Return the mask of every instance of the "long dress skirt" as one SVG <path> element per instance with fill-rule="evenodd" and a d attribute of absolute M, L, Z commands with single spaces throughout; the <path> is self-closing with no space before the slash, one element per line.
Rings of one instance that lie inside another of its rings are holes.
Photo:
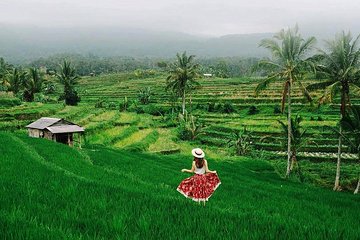
<path fill-rule="evenodd" d="M 201 201 L 206 201 L 210 198 L 213 193 L 221 183 L 219 178 L 217 174 L 215 173 L 208 173 L 204 174 L 196 174 L 190 177 L 183 180 L 179 185 L 177 189 L 177 191 L 178 191 L 186 197 L 198 202 Z"/>

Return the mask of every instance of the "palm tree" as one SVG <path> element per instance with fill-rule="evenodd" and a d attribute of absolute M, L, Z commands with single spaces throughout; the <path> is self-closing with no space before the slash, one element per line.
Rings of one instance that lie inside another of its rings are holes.
<path fill-rule="evenodd" d="M 359 164 L 360 164 L 360 106 L 352 106 L 351 109 L 352 114 L 348 114 L 348 113 L 341 119 L 340 123 L 342 127 L 342 129 L 347 133 L 342 136 L 344 137 L 353 149 L 356 153 L 357 152 Z M 353 194 L 357 194 L 359 190 L 360 186 L 360 172 L 357 186 Z"/>
<path fill-rule="evenodd" d="M 326 42 L 327 47 L 327 51 L 320 50 L 320 54 L 316 57 L 320 63 L 316 67 L 317 71 L 325 75 L 327 80 L 317 83 L 312 84 L 307 87 L 309 90 L 326 89 L 320 99 L 319 104 L 327 102 L 333 102 L 336 95 L 340 93 L 340 116 L 341 120 L 345 116 L 347 107 L 351 105 L 350 98 L 350 90 L 352 89 L 356 91 L 360 91 L 360 56 L 359 41 L 360 35 L 355 39 L 352 38 L 351 34 L 342 32 L 342 34 L 337 35 L 334 40 Z M 338 148 L 337 167 L 334 186 L 334 190 L 340 190 L 340 172 L 341 158 L 342 136 L 342 128 L 340 124 Z"/>
<path fill-rule="evenodd" d="M 166 90 L 170 89 L 175 95 L 182 98 L 182 114 L 185 115 L 185 108 L 186 94 L 192 91 L 195 87 L 199 85 L 199 83 L 195 81 L 198 76 L 198 72 L 199 65 L 194 63 L 193 64 L 194 55 L 187 56 L 185 51 L 181 55 L 177 52 L 177 61 L 171 64 L 170 67 L 169 75 L 167 78 L 167 85 Z"/>
<path fill-rule="evenodd" d="M 297 160 L 297 154 L 305 144 L 310 144 L 308 143 L 316 144 L 315 142 L 311 141 L 309 141 L 306 135 L 306 129 L 305 129 L 300 125 L 303 120 L 302 116 L 296 115 L 295 118 L 291 118 L 291 140 L 292 144 L 291 145 L 291 160 L 290 171 L 292 171 L 295 165 L 297 166 L 297 170 L 301 181 L 303 180 L 300 168 L 300 166 Z M 279 120 L 277 120 L 280 124 L 285 135 L 288 135 L 288 128 L 287 124 Z"/>
<path fill-rule="evenodd" d="M 23 84 L 25 89 L 24 90 L 23 97 L 24 95 L 24 100 L 30 102 L 34 101 L 34 97 L 35 93 L 37 93 L 41 92 L 43 82 L 43 78 L 38 69 L 34 68 L 30 68 L 29 70 L 29 74 L 28 78 L 24 78 L 24 80 Z"/>
<path fill-rule="evenodd" d="M 300 81 L 301 80 L 306 69 L 310 67 L 311 63 L 307 56 L 308 51 L 311 50 L 316 41 L 315 37 L 311 37 L 305 40 L 301 36 L 298 31 L 298 27 L 296 25 L 295 28 L 281 31 L 275 35 L 273 39 L 265 39 L 261 41 L 260 45 L 270 51 L 272 55 L 272 59 L 263 60 L 258 63 L 258 67 L 265 69 L 268 73 L 268 77 L 260 83 L 257 86 L 255 90 L 256 95 L 261 91 L 267 88 L 270 83 L 276 81 L 280 81 L 284 82 L 282 97 L 282 105 L 281 110 L 284 111 L 286 98 L 287 98 L 288 116 L 288 134 L 287 155 L 288 155 L 286 176 L 288 177 L 291 171 L 291 155 L 292 157 L 291 148 L 291 91 L 293 84 L 297 83 L 309 101 L 312 100 L 307 90 Z"/>
<path fill-rule="evenodd" d="M 8 80 L 7 75 L 11 69 L 10 65 L 2 58 L 0 58 L 0 85 L 5 88 L 5 91 L 10 85 L 10 84 Z"/>
<path fill-rule="evenodd" d="M 11 91 L 15 94 L 17 94 L 20 90 L 20 89 L 26 78 L 27 73 L 18 68 L 14 68 L 10 74 L 8 74 L 9 87 L 8 90 Z"/>
<path fill-rule="evenodd" d="M 80 101 L 80 97 L 77 94 L 76 90 L 74 88 L 75 86 L 78 82 L 79 77 L 76 73 L 76 69 L 70 65 L 72 64 L 64 59 L 63 65 L 60 66 L 60 73 L 56 75 L 58 79 L 64 86 L 64 92 L 62 96 L 60 98 L 65 100 L 66 105 L 78 105 L 76 104 Z"/>

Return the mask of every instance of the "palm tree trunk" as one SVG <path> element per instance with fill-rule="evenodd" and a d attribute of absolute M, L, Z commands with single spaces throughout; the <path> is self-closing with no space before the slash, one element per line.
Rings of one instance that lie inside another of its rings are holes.
<path fill-rule="evenodd" d="M 359 173 L 359 178 L 357 186 L 354 192 L 354 194 L 358 194 L 360 186 L 360 175 Z"/>
<path fill-rule="evenodd" d="M 182 113 L 185 117 L 185 90 L 183 91 L 182 102 Z"/>
<path fill-rule="evenodd" d="M 291 159 L 292 155 L 291 150 L 291 134 L 292 130 L 291 123 L 291 94 L 290 96 L 291 88 L 291 83 L 289 83 L 288 90 L 288 126 L 288 142 L 287 155 L 288 153 L 287 168 L 286 176 L 287 178 L 290 174 L 291 170 Z"/>
<path fill-rule="evenodd" d="M 354 194 L 358 194 L 360 186 L 360 174 L 359 172 L 359 177 L 356 189 L 355 188 Z M 358 147 L 358 158 L 360 164 L 360 144 Z"/>
<path fill-rule="evenodd" d="M 340 174 L 341 156 L 342 138 L 342 128 L 340 124 L 340 131 L 339 129 L 340 134 L 339 138 L 338 149 L 337 163 L 336 174 L 334 186 L 333 190 L 335 191 L 339 191 L 340 189 L 340 181 L 339 183 L 340 178 Z"/>

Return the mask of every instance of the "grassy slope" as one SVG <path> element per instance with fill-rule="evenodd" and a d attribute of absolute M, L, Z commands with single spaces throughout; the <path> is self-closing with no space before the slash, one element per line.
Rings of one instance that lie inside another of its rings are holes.
<path fill-rule="evenodd" d="M 175 190 L 180 181 L 189 175 L 179 172 L 180 168 L 189 167 L 191 159 L 183 155 L 163 156 L 125 152 L 96 147 L 79 152 L 66 146 L 41 139 L 32 139 L 25 136 L 6 133 L 0 133 L 0 172 L 0 239 L 61 239 L 65 238 L 100 239 L 133 238 L 150 239 L 175 238 L 192 239 L 242 239 L 256 238 L 285 239 L 293 238 L 302 239 L 357 239 L 360 234 L 359 226 L 360 222 L 358 215 L 360 210 L 359 197 L 345 193 L 335 193 L 331 191 L 301 184 L 284 181 L 275 174 L 273 169 L 267 162 L 250 160 L 245 158 L 234 161 L 217 161 L 209 159 L 210 167 L 218 171 L 222 184 L 204 208 L 182 196 Z"/>

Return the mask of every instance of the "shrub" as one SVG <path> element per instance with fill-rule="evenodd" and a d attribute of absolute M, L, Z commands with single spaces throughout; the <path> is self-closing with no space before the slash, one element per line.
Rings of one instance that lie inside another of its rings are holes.
<path fill-rule="evenodd" d="M 280 107 L 281 106 L 275 105 L 274 108 L 274 114 L 281 114 L 282 113 Z"/>
<path fill-rule="evenodd" d="M 252 145 L 251 132 L 247 131 L 245 126 L 243 130 L 232 134 L 232 135 L 228 142 L 228 146 L 234 148 L 236 155 L 245 155 L 249 153 L 252 149 L 253 147 Z"/>
<path fill-rule="evenodd" d="M 44 90 L 45 94 L 51 94 L 55 93 L 56 89 L 55 84 L 52 82 L 48 82 L 45 87 Z"/>
<path fill-rule="evenodd" d="M 235 112 L 235 109 L 233 105 L 229 102 L 225 103 L 223 106 L 223 111 L 221 112 L 226 113 L 231 113 Z"/>
<path fill-rule="evenodd" d="M 257 107 L 253 105 L 249 107 L 248 115 L 253 115 L 258 113 L 260 111 L 256 108 Z"/>
<path fill-rule="evenodd" d="M 130 105 L 128 100 L 126 96 L 125 96 L 123 101 L 120 102 L 119 107 L 119 111 L 127 111 L 129 107 L 129 105 Z M 133 105 L 132 107 L 134 107 Z"/>
<path fill-rule="evenodd" d="M 78 95 L 76 90 L 69 88 L 67 89 L 65 89 L 64 93 L 59 97 L 59 101 L 65 100 L 65 104 L 68 105 L 76 106 L 81 100 L 81 99 Z"/>
<path fill-rule="evenodd" d="M 148 104 L 150 101 L 152 95 L 151 88 L 149 87 L 147 87 L 139 91 L 139 93 L 138 97 L 139 101 L 143 104 Z"/>
<path fill-rule="evenodd" d="M 320 116 L 318 116 L 317 121 L 323 121 L 323 118 Z"/>
<path fill-rule="evenodd" d="M 192 115 L 189 116 L 189 119 L 185 119 L 183 115 L 180 114 L 179 117 L 180 124 L 178 128 L 178 137 L 182 140 L 194 140 L 200 135 L 203 133 L 203 123 L 202 123 Z"/>
<path fill-rule="evenodd" d="M 102 99 L 99 98 L 95 104 L 95 108 L 104 108 L 105 106 L 105 101 L 106 100 Z"/>
<path fill-rule="evenodd" d="M 213 102 L 209 102 L 208 104 L 207 111 L 210 112 L 215 112 L 215 103 Z"/>
<path fill-rule="evenodd" d="M 117 106 L 115 102 L 109 102 L 108 106 L 106 107 L 113 110 L 115 110 Z"/>
<path fill-rule="evenodd" d="M 21 105 L 21 100 L 17 98 L 0 98 L 0 107 L 10 107 L 14 106 Z"/>

